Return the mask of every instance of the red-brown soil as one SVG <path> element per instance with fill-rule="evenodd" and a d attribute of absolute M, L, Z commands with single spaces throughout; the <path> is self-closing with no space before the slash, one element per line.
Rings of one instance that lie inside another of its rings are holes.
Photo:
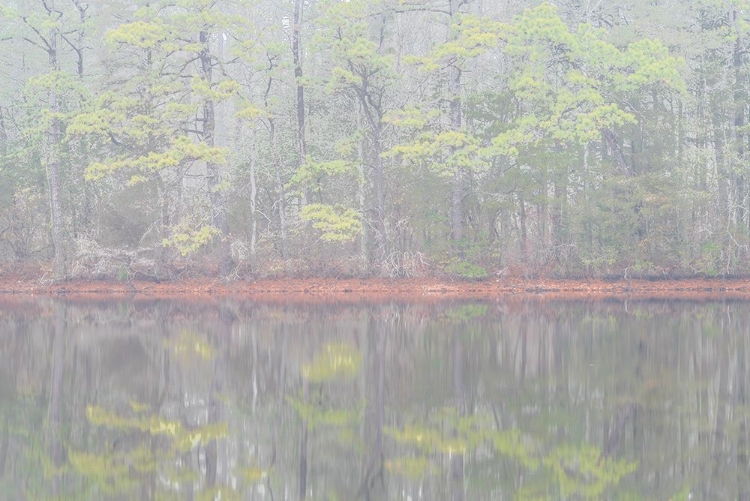
<path fill-rule="evenodd" d="M 530 298 L 561 299 L 651 298 L 708 300 L 713 299 L 750 299 L 750 279 L 642 280 L 616 281 L 503 278 L 480 281 L 456 281 L 434 278 L 392 279 L 268 279 L 253 281 L 228 281 L 208 278 L 156 283 L 145 281 L 122 282 L 116 281 L 70 281 L 55 283 L 45 279 L 6 275 L 0 276 L 0 296 L 63 296 L 73 298 L 168 298 L 205 299 L 223 297 L 247 298 L 266 301 L 341 302 L 431 301 L 445 299 L 526 299 Z"/>

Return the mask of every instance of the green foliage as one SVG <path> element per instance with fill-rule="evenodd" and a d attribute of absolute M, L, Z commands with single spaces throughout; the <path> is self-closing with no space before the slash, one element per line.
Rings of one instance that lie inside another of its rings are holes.
<path fill-rule="evenodd" d="M 98 180 L 122 170 L 135 173 L 130 178 L 130 185 L 149 179 L 144 176 L 168 169 L 186 165 L 196 161 L 201 161 L 222 164 L 226 158 L 226 149 L 217 147 L 210 147 L 204 143 L 195 143 L 189 137 L 181 136 L 174 139 L 164 151 L 151 151 L 144 155 L 135 157 L 126 157 L 114 160 L 108 163 L 94 162 L 86 170 L 86 179 L 92 181 Z"/>
<path fill-rule="evenodd" d="M 497 45 L 498 41 L 504 36 L 507 26 L 486 17 L 462 13 L 458 13 L 453 20 L 452 31 L 452 36 L 450 40 L 436 47 L 434 51 L 425 57 L 408 57 L 409 62 L 418 64 L 425 71 L 436 71 L 449 64 L 460 64 L 457 60 L 466 60 L 478 57 Z"/>
<path fill-rule="evenodd" d="M 518 62 L 509 84 L 516 96 L 521 99 L 526 112 L 518 117 L 513 125 L 494 138 L 488 153 L 516 157 L 525 149 L 545 141 L 588 143 L 599 139 L 603 131 L 613 129 L 635 121 L 635 116 L 623 109 L 624 94 L 648 87 L 659 87 L 669 91 L 684 92 L 685 84 L 679 72 L 681 61 L 669 55 L 668 50 L 657 40 L 642 40 L 629 46 L 624 52 L 603 40 L 604 32 L 582 24 L 576 32 L 571 31 L 558 16 L 556 8 L 549 4 L 543 4 L 536 8 L 526 10 L 509 29 L 505 51 Z"/>
<path fill-rule="evenodd" d="M 450 177 L 454 175 L 456 168 L 460 167 L 480 170 L 488 165 L 480 154 L 480 141 L 465 131 L 457 131 L 449 130 L 438 133 L 424 132 L 419 135 L 415 141 L 409 144 L 397 145 L 383 155 L 387 157 L 399 156 L 404 162 L 415 164 L 426 162 L 429 168 L 439 175 L 445 177 Z"/>
<path fill-rule="evenodd" d="M 151 49 L 163 44 L 167 41 L 169 34 L 169 29 L 158 17 L 151 21 L 136 21 L 118 26 L 107 34 L 107 40 L 112 43 L 120 43 L 130 45 L 142 49 Z"/>
<path fill-rule="evenodd" d="M 462 214 L 464 241 L 482 250 L 464 261 L 487 263 L 489 258 L 552 274 L 700 274 L 743 273 L 750 270 L 747 164 L 750 24 L 746 2 L 689 1 L 670 11 L 658 2 L 636 1 L 621 11 L 603 4 L 587 10 L 573 2 L 521 2 L 504 9 L 475 10 L 464 3 L 454 13 L 419 2 L 352 0 L 323 0 L 304 5 L 301 31 L 302 75 L 296 75 L 290 47 L 291 21 L 255 1 L 182 0 L 93 6 L 80 11 L 71 1 L 47 10 L 39 1 L 0 6 L 0 38 L 6 46 L 3 68 L 8 77 L 0 88 L 0 200 L 0 234 L 9 259 L 45 258 L 50 247 L 43 203 L 18 203 L 29 192 L 46 198 L 48 161 L 59 164 L 64 226 L 73 234 L 116 245 L 176 248 L 167 258 L 199 251 L 214 240 L 213 225 L 232 233 L 232 242 L 252 247 L 253 256 L 283 252 L 287 262 L 305 256 L 311 234 L 318 230 L 323 241 L 346 242 L 359 238 L 362 245 L 334 246 L 354 258 L 388 260 L 394 251 L 435 255 L 465 244 L 450 241 L 451 213 Z M 298 84 L 305 97 L 305 156 L 302 160 L 295 113 Z M 466 264 L 449 263 L 455 275 L 480 276 Z M 53 124 L 65 138 L 52 148 L 47 144 Z M 48 37 L 56 38 L 54 68 L 49 53 Z M 215 108 L 215 123 L 204 123 L 204 113 Z M 208 207 L 231 199 L 233 208 Z M 231 229 L 217 220 L 226 213 Z"/>
<path fill-rule="evenodd" d="M 183 257 L 209 244 L 215 237 L 219 236 L 221 232 L 215 227 L 208 225 L 204 225 L 194 228 L 184 224 L 175 227 L 168 238 L 163 239 L 162 244 L 165 247 L 173 247 L 177 249 Z"/>
<path fill-rule="evenodd" d="M 342 160 L 338 160 L 319 162 L 314 162 L 309 157 L 306 162 L 300 167 L 292 177 L 287 185 L 288 188 L 292 188 L 313 187 L 317 186 L 324 177 L 331 177 L 353 172 L 355 167 L 349 162 Z"/>
<path fill-rule="evenodd" d="M 344 3 L 334 0 L 323 0 L 319 7 L 322 13 L 321 24 L 325 29 L 316 35 L 314 42 L 317 45 L 330 47 L 332 51 L 332 66 L 327 87 L 328 92 L 333 92 L 342 87 L 357 87 L 361 89 L 365 86 L 381 83 L 394 79 L 399 75 L 393 70 L 394 59 L 392 54 L 384 52 L 379 44 L 370 38 L 370 26 L 368 17 L 377 13 L 378 5 L 366 0 L 352 0 Z"/>
<path fill-rule="evenodd" d="M 487 314 L 488 309 L 487 305 L 481 304 L 470 304 L 446 309 L 443 314 L 448 321 L 452 323 L 461 323 L 471 321 L 484 316 Z"/>
<path fill-rule="evenodd" d="M 466 279 L 479 280 L 486 278 L 489 275 L 486 269 L 478 265 L 456 258 L 452 258 L 444 267 L 445 272 L 458 277 Z"/>
<path fill-rule="evenodd" d="M 304 221 L 311 221 L 314 228 L 322 231 L 321 238 L 327 241 L 337 241 L 341 242 L 355 240 L 360 234 L 362 229 L 362 225 L 359 214 L 355 210 L 342 207 L 323 204 L 310 204 L 303 207 L 300 211 L 300 219 Z"/>

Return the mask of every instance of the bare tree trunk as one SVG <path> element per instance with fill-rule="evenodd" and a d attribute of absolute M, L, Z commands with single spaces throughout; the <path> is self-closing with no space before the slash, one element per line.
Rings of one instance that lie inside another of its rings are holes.
<path fill-rule="evenodd" d="M 277 200 L 278 205 L 281 254 L 285 264 L 285 270 L 289 274 L 289 255 L 287 237 L 286 214 L 285 199 L 286 197 L 284 185 L 281 176 L 281 160 L 276 142 L 276 132 L 274 119 L 269 119 L 270 137 L 270 144 L 276 158 L 274 162 L 275 170 L 275 181 L 278 199 Z"/>
<path fill-rule="evenodd" d="M 228 275 L 232 269 L 232 263 L 225 203 L 221 183 L 220 165 L 212 162 L 206 162 L 207 187 L 212 211 L 212 224 L 220 233 L 221 241 L 219 245 L 219 271 L 222 276 Z M 211 98 L 206 98 L 203 104 L 203 117 L 202 140 L 208 147 L 214 147 L 216 142 L 215 136 L 216 122 L 216 103 Z M 208 86 L 212 86 L 213 74 L 213 59 L 210 49 L 210 33 L 202 30 L 199 35 L 200 42 L 203 46 L 199 56 L 201 65 L 201 77 Z"/>
<path fill-rule="evenodd" d="M 250 199 L 251 221 L 251 232 L 250 251 L 251 261 L 255 262 L 257 251 L 257 175 L 257 132 L 254 127 L 252 134 L 252 145 L 250 163 Z"/>
<path fill-rule="evenodd" d="M 567 168 L 566 172 L 554 182 L 554 204 L 551 212 L 552 234 L 552 243 L 555 253 L 555 258 L 559 257 L 560 250 L 559 247 L 564 243 L 564 239 L 567 198 Z"/>
<path fill-rule="evenodd" d="M 466 176 L 465 169 L 461 166 L 456 165 L 453 179 L 452 190 L 451 223 L 451 235 L 454 243 L 459 243 L 464 237 L 464 227 L 463 222 L 464 216 L 463 201 L 465 189 L 465 180 Z M 455 60 L 453 65 L 450 69 L 450 127 L 452 131 L 459 131 L 462 126 L 462 115 L 461 82 L 462 72 Z M 453 23 L 455 17 L 458 13 L 461 6 L 465 3 L 460 0 L 449 0 L 450 14 L 451 18 L 450 22 Z M 453 154 L 456 148 L 451 147 Z"/>
<path fill-rule="evenodd" d="M 382 154 L 381 131 L 382 125 L 379 120 L 373 133 L 372 160 L 375 170 L 376 214 L 378 257 L 384 259 L 387 253 L 387 238 L 385 222 L 385 212 L 384 177 L 384 168 Z"/>
<path fill-rule="evenodd" d="M 385 257 L 387 250 L 387 239 L 385 221 L 384 166 L 382 156 L 382 119 L 383 113 L 382 108 L 381 97 L 370 87 L 367 76 L 363 76 L 361 85 L 353 87 L 357 94 L 362 112 L 369 128 L 369 136 L 361 139 L 368 143 L 360 149 L 366 156 L 368 165 L 373 173 L 371 178 L 375 191 L 374 209 L 375 215 L 375 236 L 378 254 L 381 259 Z"/>
<path fill-rule="evenodd" d="M 606 129 L 603 133 L 604 137 L 619 170 L 621 174 L 626 176 L 630 175 L 629 169 L 617 137 L 613 131 Z"/>
<path fill-rule="evenodd" d="M 368 211 L 367 202 L 367 182 L 364 149 L 364 145 L 362 141 L 359 142 L 359 158 L 358 169 L 359 179 L 357 191 L 360 213 L 364 219 Z M 361 273 L 366 274 L 370 268 L 369 241 L 370 231 L 369 225 L 364 224 L 361 232 L 360 241 L 360 259 Z M 357 108 L 358 125 L 361 127 L 361 114 L 359 108 Z"/>
<path fill-rule="evenodd" d="M 46 136 L 46 155 L 52 225 L 52 236 L 54 256 L 53 271 L 55 280 L 62 280 L 66 278 L 66 263 L 64 255 L 64 237 L 62 219 L 62 206 L 60 194 L 60 163 L 59 146 L 61 139 L 61 126 L 57 117 L 59 110 L 58 95 L 54 85 L 49 88 L 48 102 L 49 112 L 51 117 Z M 47 42 L 47 50 L 49 62 L 49 68 L 52 73 L 56 73 L 59 69 L 57 43 L 60 29 L 56 26 L 49 30 Z M 54 7 L 54 0 L 44 4 L 50 17 L 57 14 Z"/>
<path fill-rule="evenodd" d="M 519 214 L 520 236 L 520 250 L 522 259 L 525 263 L 527 260 L 527 222 L 525 202 L 520 196 L 518 199 L 519 203 Z"/>
<path fill-rule="evenodd" d="M 301 41 L 301 27 L 303 11 L 303 0 L 294 0 L 294 22 L 292 34 L 292 47 L 294 66 L 296 89 L 297 138 L 298 142 L 300 167 L 304 163 L 307 149 L 306 143 L 305 124 L 305 99 L 304 86 L 302 82 L 303 73 L 302 66 L 302 59 L 300 43 Z"/>

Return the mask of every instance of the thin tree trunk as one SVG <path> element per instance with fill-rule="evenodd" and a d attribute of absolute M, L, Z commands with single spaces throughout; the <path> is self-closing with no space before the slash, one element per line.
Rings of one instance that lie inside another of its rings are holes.
<path fill-rule="evenodd" d="M 454 173 L 452 187 L 451 228 L 451 236 L 454 243 L 459 243 L 464 237 L 464 231 L 463 220 L 464 216 L 463 201 L 465 189 L 465 178 L 466 176 L 464 167 L 456 165 Z M 450 69 L 450 127 L 452 131 L 459 131 L 462 126 L 462 115 L 461 82 L 462 72 L 456 60 L 453 65 Z M 453 23 L 455 17 L 458 13 L 463 2 L 459 0 L 449 0 L 451 23 Z M 451 147 L 451 153 L 455 153 L 456 147 Z"/>
<path fill-rule="evenodd" d="M 52 224 L 52 236 L 54 256 L 54 280 L 63 280 L 66 276 L 66 264 L 64 254 L 64 237 L 62 221 L 62 206 L 60 194 L 60 163 L 59 146 L 61 139 L 61 126 L 57 117 L 59 110 L 58 95 L 54 85 L 50 87 L 48 98 L 48 106 L 51 117 L 47 132 L 46 154 L 47 158 L 47 172 L 49 185 L 50 205 Z M 55 27 L 49 30 L 48 43 L 49 70 L 54 74 L 58 71 L 58 58 L 57 41 L 59 34 L 59 28 Z M 50 15 L 54 12 L 54 1 L 52 0 L 46 6 Z"/>
<path fill-rule="evenodd" d="M 232 262 L 225 203 L 221 185 L 221 173 L 219 164 L 212 162 L 206 162 L 207 186 L 212 212 L 212 224 L 220 233 L 221 240 L 219 246 L 219 271 L 222 276 L 228 275 L 232 269 Z M 215 135 L 216 123 L 216 103 L 211 98 L 206 98 L 203 104 L 203 119 L 202 140 L 208 147 L 214 147 L 216 143 Z M 213 58 L 210 51 L 210 33 L 202 30 L 198 36 L 203 47 L 199 55 L 201 66 L 201 77 L 208 86 L 212 86 L 213 76 Z"/>
<path fill-rule="evenodd" d="M 285 202 L 285 190 L 281 175 L 281 160 L 276 142 L 276 134 L 275 121 L 272 119 L 269 120 L 270 134 L 270 141 L 271 147 L 274 152 L 275 159 L 274 163 L 275 175 L 275 181 L 278 199 L 277 202 L 278 206 L 281 254 L 285 264 L 285 270 L 289 274 L 289 257 L 287 237 Z"/>
<path fill-rule="evenodd" d="M 358 171 L 359 177 L 357 191 L 360 213 L 364 219 L 368 211 L 367 202 L 367 182 L 365 160 L 363 141 L 359 141 L 359 156 Z M 370 268 L 369 241 L 370 229 L 369 225 L 364 224 L 361 232 L 360 241 L 360 264 L 362 273 L 366 275 Z M 362 127 L 360 108 L 357 109 L 358 126 Z"/>
<path fill-rule="evenodd" d="M 373 133 L 374 133 L 372 149 L 372 157 L 375 169 L 376 212 L 378 256 L 381 259 L 385 259 L 387 252 L 387 238 L 385 222 L 385 213 L 384 178 L 384 168 L 382 154 L 381 131 L 381 124 L 379 120 Z"/>
<path fill-rule="evenodd" d="M 522 261 L 527 262 L 527 222 L 525 202 L 524 202 L 523 198 L 519 197 L 519 215 L 520 237 L 520 249 Z"/>
<path fill-rule="evenodd" d="M 257 251 L 257 180 L 256 176 L 257 168 L 257 131 L 253 128 L 252 137 L 252 145 L 250 163 L 250 199 L 251 221 L 251 232 L 250 251 L 251 261 L 255 262 Z"/>
<path fill-rule="evenodd" d="M 387 246 L 387 241 L 385 221 L 384 168 L 382 156 L 382 107 L 378 98 L 372 93 L 366 75 L 362 80 L 361 86 L 354 87 L 358 97 L 362 112 L 370 130 L 369 137 L 364 137 L 362 141 L 370 140 L 366 147 L 362 147 L 360 151 L 365 154 L 373 176 L 372 181 L 375 191 L 374 209 L 375 215 L 375 235 L 377 250 L 381 259 L 386 258 Z"/>
<path fill-rule="evenodd" d="M 568 175 L 567 170 L 554 182 L 554 205 L 552 209 L 552 230 L 553 244 L 556 254 L 560 252 L 559 247 L 564 243 L 565 237 L 565 232 L 567 209 L 567 187 Z M 555 256 L 560 257 L 559 254 Z"/>
<path fill-rule="evenodd" d="M 294 0 L 294 22 L 292 34 L 292 47 L 296 88 L 296 103 L 297 135 L 300 167 L 304 163 L 307 149 L 306 143 L 305 124 L 305 99 L 304 86 L 302 82 L 303 73 L 301 49 L 300 45 L 301 41 L 301 27 L 303 11 L 303 0 Z"/>

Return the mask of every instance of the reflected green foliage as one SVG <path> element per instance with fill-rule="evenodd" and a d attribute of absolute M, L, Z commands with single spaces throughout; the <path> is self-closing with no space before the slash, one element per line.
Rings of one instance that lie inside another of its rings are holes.
<path fill-rule="evenodd" d="M 406 477 L 410 479 L 417 480 L 439 472 L 439 468 L 431 463 L 429 459 L 425 457 L 411 457 L 405 456 L 391 459 L 386 461 L 385 467 L 390 473 Z"/>
<path fill-rule="evenodd" d="M 229 487 L 219 487 L 211 489 L 207 489 L 201 492 L 197 498 L 200 501 L 216 501 L 214 500 L 240 501 L 243 499 L 241 493 L 236 490 Z"/>
<path fill-rule="evenodd" d="M 180 421 L 168 420 L 156 415 L 135 416 L 131 418 L 123 417 L 100 407 L 90 406 L 86 410 L 86 416 L 92 425 L 127 431 L 136 430 L 154 436 L 160 435 L 170 438 L 176 451 L 185 452 L 199 445 L 204 445 L 215 439 L 225 437 L 229 431 L 226 423 L 207 424 L 207 425 L 190 429 L 185 428 Z"/>
<path fill-rule="evenodd" d="M 141 481 L 136 477 L 130 474 L 131 468 L 135 467 L 136 463 L 129 464 L 128 458 L 111 455 L 99 455 L 82 452 L 71 451 L 69 459 L 72 469 L 85 478 L 99 492 L 105 495 L 120 495 L 125 494 L 136 495 Z M 138 463 L 140 473 L 150 471 L 158 465 L 153 461 L 150 463 Z"/>
<path fill-rule="evenodd" d="M 307 403 L 299 399 L 288 397 L 288 402 L 296 412 L 300 418 L 306 422 L 311 429 L 328 426 L 336 428 L 356 427 L 360 420 L 362 415 L 362 409 L 333 409 L 312 403 Z M 347 435 L 342 435 L 343 439 Z"/>
<path fill-rule="evenodd" d="M 637 463 L 611 459 L 603 457 L 602 451 L 597 448 L 586 445 L 576 447 L 567 445 L 556 449 L 546 456 L 543 461 L 544 466 L 552 470 L 559 484 L 561 496 L 565 498 L 575 497 L 585 499 L 601 499 L 607 489 L 617 486 L 625 476 L 634 472 L 638 467 Z"/>
<path fill-rule="evenodd" d="M 491 446 L 498 455 L 512 460 L 528 472 L 531 477 L 547 478 L 545 491 L 534 493 L 535 487 L 531 486 L 518 494 L 521 499 L 531 499 L 550 494 L 549 489 L 552 484 L 562 498 L 601 499 L 605 492 L 615 487 L 628 475 L 637 470 L 638 463 L 604 457 L 602 449 L 585 444 L 581 446 L 563 445 L 546 452 L 545 438 L 521 433 L 520 429 L 496 430 L 490 416 L 475 415 L 468 417 L 458 417 L 452 409 L 437 414 L 441 419 L 439 428 L 427 426 L 411 425 L 399 430 L 387 429 L 386 433 L 398 443 L 409 445 L 426 456 L 394 464 L 393 469 L 408 476 L 421 468 L 427 472 L 430 466 L 435 467 L 428 459 L 438 454 L 449 455 L 474 455 L 481 449 L 487 454 L 486 445 Z"/>
<path fill-rule="evenodd" d="M 468 322 L 486 315 L 488 311 L 487 305 L 481 304 L 468 304 L 459 307 L 455 307 L 446 309 L 443 314 L 449 322 L 456 323 Z"/>
<path fill-rule="evenodd" d="M 346 344 L 337 344 L 334 343 L 324 346 L 320 353 L 316 355 L 312 363 L 302 366 L 302 375 L 311 382 L 320 383 L 333 380 L 340 377 L 347 378 L 353 377 L 359 372 L 362 362 L 362 356 L 360 352 L 351 346 Z"/>
<path fill-rule="evenodd" d="M 171 348 L 176 356 L 187 361 L 195 360 L 196 358 L 205 361 L 211 361 L 215 356 L 214 350 L 211 345 L 204 337 L 186 330 L 180 333 L 179 337 L 172 339 L 165 339 L 164 344 Z"/>

